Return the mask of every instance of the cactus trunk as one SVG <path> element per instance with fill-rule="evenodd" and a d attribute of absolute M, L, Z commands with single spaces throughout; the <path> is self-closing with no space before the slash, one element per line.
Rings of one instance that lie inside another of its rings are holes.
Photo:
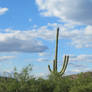
<path fill-rule="evenodd" d="M 59 28 L 57 28 L 56 38 L 56 42 L 55 55 L 55 59 L 53 61 L 53 69 L 52 71 L 49 64 L 48 67 L 49 71 L 56 74 L 57 73 L 61 73 L 59 74 L 63 75 L 67 67 L 69 59 L 69 56 L 65 56 L 64 59 L 63 67 L 62 68 L 60 72 L 57 71 L 57 63 L 58 57 L 57 59 L 58 55 L 58 42 L 59 32 Z"/>
<path fill-rule="evenodd" d="M 57 62 L 58 50 L 58 41 L 59 31 L 59 27 L 57 30 L 56 39 L 56 43 L 55 56 L 55 73 L 57 70 Z"/>

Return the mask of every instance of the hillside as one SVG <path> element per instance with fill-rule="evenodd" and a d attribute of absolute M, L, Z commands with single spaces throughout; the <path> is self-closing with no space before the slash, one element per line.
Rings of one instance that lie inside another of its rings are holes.
<path fill-rule="evenodd" d="M 82 72 L 82 73 L 70 75 L 68 76 L 72 79 L 76 79 L 81 76 L 84 78 L 87 78 L 88 76 L 92 76 L 92 72 Z"/>

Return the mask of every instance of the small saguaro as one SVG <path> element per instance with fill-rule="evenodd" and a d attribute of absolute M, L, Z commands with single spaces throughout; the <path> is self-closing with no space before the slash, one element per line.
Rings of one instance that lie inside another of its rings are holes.
<path fill-rule="evenodd" d="M 59 28 L 57 28 L 56 38 L 56 42 L 55 55 L 55 59 L 53 61 L 53 69 L 52 71 L 49 64 L 48 67 L 48 68 L 50 72 L 55 74 L 58 73 L 62 76 L 64 73 L 67 67 L 69 59 L 69 56 L 66 56 L 65 54 L 64 58 L 64 62 L 60 72 L 57 71 L 57 61 L 58 57 L 57 59 L 58 53 L 58 42 L 59 32 Z"/>

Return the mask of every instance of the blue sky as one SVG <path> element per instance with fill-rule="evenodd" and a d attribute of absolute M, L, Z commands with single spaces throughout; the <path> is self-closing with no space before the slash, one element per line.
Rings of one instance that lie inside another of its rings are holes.
<path fill-rule="evenodd" d="M 7 0 L 0 0 L 0 74 L 4 73 L 2 72 L 7 72 L 11 73 L 16 66 L 19 72 L 21 69 L 29 64 L 32 64 L 33 68 L 33 72 L 31 73 L 37 76 L 45 76 L 49 74 L 48 67 L 47 67 L 49 63 L 52 67 L 52 62 L 54 58 L 55 48 L 55 40 L 56 30 L 58 26 L 60 29 L 59 38 L 59 42 L 58 63 L 58 71 L 60 71 L 61 66 L 63 62 L 63 57 L 65 54 L 70 55 L 70 59 L 68 67 L 65 74 L 70 74 L 88 71 L 92 70 L 92 41 L 91 42 L 92 36 L 92 20 L 91 22 L 92 16 L 92 10 L 91 12 L 92 5 L 92 1 L 90 0 L 57 0 Z"/>

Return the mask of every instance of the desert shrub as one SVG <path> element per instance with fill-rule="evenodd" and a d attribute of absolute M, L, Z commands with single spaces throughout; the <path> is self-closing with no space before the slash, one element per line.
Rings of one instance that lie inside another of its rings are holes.
<path fill-rule="evenodd" d="M 72 87 L 69 92 L 92 92 L 92 83 L 86 85 L 76 86 Z"/>
<path fill-rule="evenodd" d="M 76 77 L 72 79 L 72 77 L 70 76 L 65 76 L 61 77 L 61 75 L 57 74 L 50 74 L 47 79 L 40 78 L 36 78 L 31 75 L 30 76 L 32 69 L 32 68 L 29 64 L 27 67 L 23 68 L 21 72 L 19 73 L 15 67 L 15 69 L 13 74 L 12 77 L 1 77 L 0 80 L 0 92 L 92 92 L 92 73 L 86 72 L 88 73 L 81 73 L 75 76 Z"/>

